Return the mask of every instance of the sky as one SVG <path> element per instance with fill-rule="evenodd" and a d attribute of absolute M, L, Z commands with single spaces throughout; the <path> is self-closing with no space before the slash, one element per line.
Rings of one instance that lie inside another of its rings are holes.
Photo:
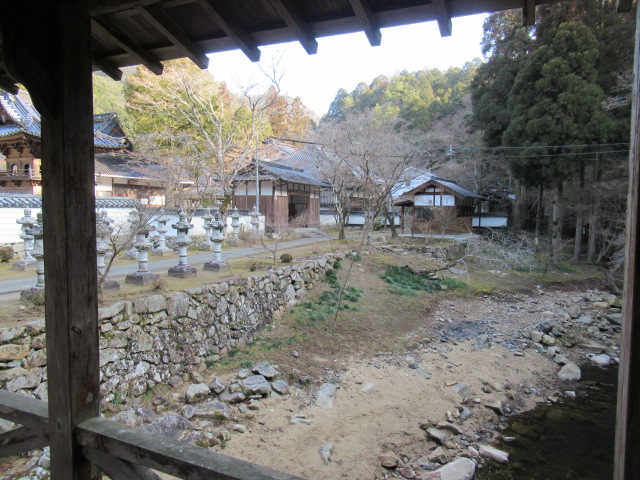
<path fill-rule="evenodd" d="M 363 32 L 338 36 L 318 38 L 318 54 L 308 55 L 298 42 L 265 47 L 260 47 L 262 54 L 260 63 L 267 71 L 275 58 L 281 58 L 279 71 L 282 75 L 281 92 L 291 97 L 299 96 L 305 105 L 321 116 L 326 113 L 337 92 L 342 87 L 350 93 L 360 81 L 368 84 L 378 75 L 392 75 L 403 70 L 414 71 L 426 68 L 436 68 L 445 70 L 451 66 L 463 66 L 465 62 L 481 56 L 480 45 L 482 34 L 482 24 L 487 15 L 477 15 L 453 19 L 452 37 L 441 38 L 436 21 L 383 29 L 381 46 L 371 47 Z M 210 70 L 216 80 L 226 82 L 233 90 L 253 84 L 269 84 L 258 66 L 237 50 L 230 52 L 223 52 L 210 55 Z"/>

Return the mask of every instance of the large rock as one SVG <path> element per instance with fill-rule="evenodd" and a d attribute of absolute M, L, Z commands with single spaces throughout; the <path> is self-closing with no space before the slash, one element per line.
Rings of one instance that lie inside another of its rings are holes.
<path fill-rule="evenodd" d="M 243 402 L 246 398 L 245 394 L 241 392 L 234 392 L 224 391 L 218 395 L 218 399 L 223 402 L 232 403 L 230 404 L 235 404 Z"/>
<path fill-rule="evenodd" d="M 459 458 L 434 471 L 423 473 L 421 478 L 428 479 L 451 480 L 472 480 L 475 474 L 476 464 L 471 460 L 467 458 Z"/>
<path fill-rule="evenodd" d="M 246 395 L 258 395 L 267 396 L 271 394 L 272 390 L 271 386 L 264 376 L 260 375 L 252 375 L 242 381 L 242 386 L 244 390 Z"/>
<path fill-rule="evenodd" d="M 316 405 L 323 408 L 329 408 L 333 407 L 336 395 L 336 388 L 334 384 L 330 383 L 325 383 L 318 389 L 316 397 L 315 404 Z"/>
<path fill-rule="evenodd" d="M 209 388 L 217 394 L 220 394 L 225 390 L 226 386 L 222 380 L 218 378 L 215 378 L 208 386 Z"/>
<path fill-rule="evenodd" d="M 271 380 L 277 376 L 278 372 L 275 368 L 266 361 L 263 361 L 258 363 L 253 367 L 252 372 L 256 374 L 261 375 L 267 379 Z"/>
<path fill-rule="evenodd" d="M 449 435 L 445 432 L 441 430 L 433 428 L 430 428 L 426 430 L 427 435 L 432 439 L 441 445 L 445 443 L 449 438 Z"/>
<path fill-rule="evenodd" d="M 207 385 L 203 383 L 199 383 L 197 384 L 191 384 L 187 389 L 185 395 L 185 399 L 186 403 L 196 403 L 201 401 L 205 399 L 210 395 L 211 391 Z"/>
<path fill-rule="evenodd" d="M 610 365 L 611 361 L 611 359 L 608 355 L 604 354 L 599 354 L 601 355 L 595 355 L 590 357 L 590 361 L 594 364 L 598 366 L 602 367 Z"/>
<path fill-rule="evenodd" d="M 558 373 L 559 378 L 566 381 L 575 381 L 580 380 L 581 376 L 581 371 L 578 365 L 574 363 L 567 363 Z"/>
<path fill-rule="evenodd" d="M 230 411 L 228 405 L 222 401 L 215 400 L 193 405 L 193 416 L 205 419 L 228 419 L 230 415 Z"/>
<path fill-rule="evenodd" d="M 6 344 L 0 346 L 0 362 L 7 362 L 15 360 L 20 360 L 26 357 L 29 352 L 29 345 Z"/>
<path fill-rule="evenodd" d="M 623 318 L 622 313 L 611 313 L 606 316 L 606 317 L 610 322 L 616 325 L 621 325 L 622 323 Z"/>
<path fill-rule="evenodd" d="M 508 453 L 490 446 L 485 445 L 481 445 L 479 449 L 480 455 L 485 457 L 490 458 L 499 463 L 504 464 L 508 463 L 509 459 Z"/>
<path fill-rule="evenodd" d="M 277 380 L 271 383 L 271 385 L 272 389 L 279 394 L 283 395 L 289 393 L 289 386 L 286 381 L 281 380 Z"/>

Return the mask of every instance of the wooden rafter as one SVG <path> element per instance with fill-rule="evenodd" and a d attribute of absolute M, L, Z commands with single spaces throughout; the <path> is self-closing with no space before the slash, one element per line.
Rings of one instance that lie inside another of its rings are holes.
<path fill-rule="evenodd" d="M 535 23 L 535 16 L 536 0 L 523 0 L 523 25 L 528 27 L 529 26 L 533 26 Z"/>
<path fill-rule="evenodd" d="M 98 36 L 117 44 L 121 48 L 131 55 L 137 62 L 143 65 L 156 75 L 162 74 L 163 70 L 163 64 L 154 58 L 145 50 L 134 45 L 120 34 L 110 31 L 103 23 L 93 18 L 91 22 L 92 33 Z"/>
<path fill-rule="evenodd" d="M 433 0 L 432 4 L 436 10 L 436 17 L 441 36 L 444 37 L 451 36 L 452 32 L 452 26 L 451 13 L 449 4 L 448 0 Z"/>
<path fill-rule="evenodd" d="M 202 49 L 192 41 L 170 16 L 167 15 L 161 8 L 154 6 L 140 6 L 135 9 L 150 23 L 176 46 L 180 49 L 182 55 L 192 60 L 199 68 L 204 69 L 208 68 L 209 59 Z"/>
<path fill-rule="evenodd" d="M 379 46 L 381 43 L 381 32 L 376 18 L 367 0 L 349 0 L 349 2 L 356 15 L 362 24 L 365 33 L 371 46 Z"/>
<path fill-rule="evenodd" d="M 224 12 L 220 3 L 216 0 L 199 0 L 199 4 L 203 7 L 205 11 L 226 34 L 251 61 L 256 62 L 260 60 L 261 53 L 255 42 L 243 28 L 239 24 L 234 18 Z"/>
<path fill-rule="evenodd" d="M 313 54 L 317 53 L 318 45 L 317 41 L 309 26 L 301 16 L 295 3 L 290 0 L 270 0 L 270 2 L 278 14 L 287 25 L 302 46 L 308 54 Z"/>
<path fill-rule="evenodd" d="M 119 69 L 106 60 L 102 59 L 96 57 L 95 52 L 92 59 L 92 63 L 95 68 L 101 71 L 114 80 L 117 81 L 121 80 L 123 72 Z"/>

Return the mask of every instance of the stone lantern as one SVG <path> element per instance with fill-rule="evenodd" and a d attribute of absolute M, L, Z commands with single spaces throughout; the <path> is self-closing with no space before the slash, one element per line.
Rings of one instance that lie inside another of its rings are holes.
<path fill-rule="evenodd" d="M 148 254 L 154 245 L 149 241 L 150 232 L 154 231 L 155 227 L 144 221 L 144 216 L 142 210 L 138 209 L 138 219 L 136 233 L 136 239 L 133 245 L 137 252 L 138 268 L 138 272 L 126 276 L 126 283 L 138 285 L 146 285 L 160 278 L 158 274 L 151 273 L 148 269 Z"/>
<path fill-rule="evenodd" d="M 35 267 L 37 262 L 32 255 L 34 237 L 28 233 L 29 229 L 36 225 L 36 219 L 31 216 L 31 209 L 25 208 L 23 212 L 24 216 L 21 218 L 16 220 L 17 223 L 21 225 L 21 232 L 19 236 L 23 241 L 24 245 L 24 257 L 20 260 L 13 263 L 12 268 L 14 270 L 24 271 Z"/>
<path fill-rule="evenodd" d="M 218 271 L 223 267 L 228 267 L 229 263 L 222 260 L 222 243 L 224 240 L 224 231 L 225 223 L 220 218 L 220 214 L 216 211 L 213 221 L 209 224 L 212 231 L 211 236 L 211 240 L 213 244 L 213 260 L 204 264 L 204 269 L 210 271 Z"/>
<path fill-rule="evenodd" d="M 230 245 L 238 245 L 239 241 L 240 215 L 238 211 L 237 207 L 234 207 L 233 212 L 231 216 L 232 238 L 228 240 Z"/>
<path fill-rule="evenodd" d="M 44 300 L 43 294 L 44 294 L 45 283 L 44 268 L 44 247 L 43 243 L 44 233 L 42 219 L 42 213 L 37 213 L 37 223 L 29 228 L 26 232 L 34 238 L 34 246 L 32 255 L 37 261 L 36 267 L 37 281 L 36 286 L 21 292 L 21 299 L 35 301 L 37 298 L 40 302 Z"/>
<path fill-rule="evenodd" d="M 171 267 L 168 271 L 168 275 L 183 278 L 197 275 L 197 269 L 187 263 L 188 247 L 193 241 L 189 238 L 189 230 L 195 226 L 186 221 L 186 213 L 182 210 L 180 210 L 178 215 L 179 217 L 179 221 L 171 226 L 177 231 L 176 243 L 179 247 L 179 262 L 177 266 Z"/>
<path fill-rule="evenodd" d="M 259 236 L 259 215 L 260 215 L 257 209 L 257 206 L 254 205 L 254 207 L 251 211 L 250 214 L 251 218 L 250 223 L 255 234 L 257 239 Z"/>
<path fill-rule="evenodd" d="M 157 225 L 156 231 L 159 233 L 158 246 L 152 250 L 153 255 L 163 256 L 165 253 L 173 251 L 166 246 L 166 240 L 165 236 L 168 231 L 167 223 L 170 219 L 165 213 L 163 209 L 161 209 L 158 218 L 156 219 Z"/>
<path fill-rule="evenodd" d="M 212 249 L 211 234 L 211 228 L 212 230 L 211 224 L 214 218 L 211 212 L 210 208 L 206 208 L 205 213 L 202 217 L 204 221 L 205 238 L 202 246 L 201 244 L 200 250 L 206 251 L 210 251 Z"/>

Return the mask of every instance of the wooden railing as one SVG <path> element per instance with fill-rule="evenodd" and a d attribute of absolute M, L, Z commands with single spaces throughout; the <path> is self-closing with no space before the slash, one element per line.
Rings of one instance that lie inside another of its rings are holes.
<path fill-rule="evenodd" d="M 205 480 L 302 480 L 301 478 L 195 446 L 160 435 L 142 431 L 104 418 L 95 417 L 82 423 L 76 428 L 76 439 L 84 454 L 94 465 L 113 480 L 160 480 L 154 469 L 182 479 Z M 49 426 L 47 402 L 0 390 L 0 417 L 23 426 L 0 435 L 0 458 L 42 448 L 49 444 Z"/>
<path fill-rule="evenodd" d="M 40 174 L 37 174 L 33 172 L 26 173 L 22 170 L 13 171 L 11 170 L 0 170 L 0 179 L 4 180 L 19 181 L 41 181 L 42 178 Z"/>

